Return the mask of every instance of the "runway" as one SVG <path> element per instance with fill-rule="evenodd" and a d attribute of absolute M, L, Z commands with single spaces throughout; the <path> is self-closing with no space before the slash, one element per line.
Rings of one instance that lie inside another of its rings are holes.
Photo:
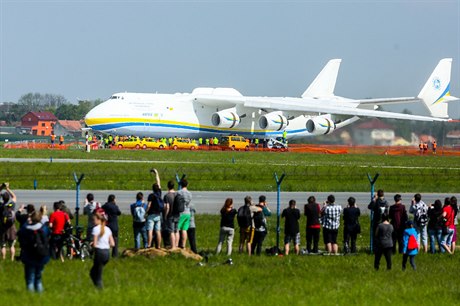
<path fill-rule="evenodd" d="M 218 214 L 226 198 L 233 198 L 236 209 L 243 204 L 243 200 L 245 196 L 250 195 L 256 203 L 260 194 L 266 195 L 269 207 L 274 213 L 276 210 L 276 192 L 211 192 L 195 191 L 191 190 L 193 197 L 193 201 L 199 214 Z M 69 207 L 74 210 L 76 206 L 76 190 L 17 190 L 15 192 L 18 198 L 18 204 L 34 204 L 37 206 L 44 204 L 51 210 L 53 202 L 60 200 L 64 200 Z M 106 202 L 108 195 L 115 194 L 117 203 L 124 214 L 130 214 L 129 205 L 135 201 L 136 191 L 94 191 L 82 190 L 80 194 L 80 207 L 84 206 L 84 199 L 87 193 L 91 192 L 95 195 L 95 199 L 102 204 Z M 287 207 L 289 199 L 295 199 L 297 202 L 297 206 L 303 213 L 303 206 L 307 201 L 308 196 L 312 195 L 316 197 L 318 203 L 323 203 L 330 193 L 320 192 L 281 192 L 281 209 Z M 346 207 L 348 197 L 352 196 L 356 198 L 358 206 L 361 210 L 362 214 L 368 214 L 367 206 L 370 201 L 370 193 L 358 192 L 335 192 L 336 203 Z M 422 194 L 422 200 L 428 204 L 433 203 L 437 199 L 443 199 L 451 194 L 431 194 Z M 402 196 L 404 203 L 408 209 L 414 193 L 403 193 Z M 390 205 L 394 203 L 393 198 L 394 194 L 387 194 L 387 199 Z M 147 198 L 149 191 L 142 191 Z"/>

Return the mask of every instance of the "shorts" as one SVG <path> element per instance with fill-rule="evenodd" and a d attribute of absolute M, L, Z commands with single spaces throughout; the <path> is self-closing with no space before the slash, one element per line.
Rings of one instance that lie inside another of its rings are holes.
<path fill-rule="evenodd" d="M 324 243 L 326 244 L 330 243 L 333 244 L 337 244 L 337 240 L 338 230 L 323 228 L 323 235 Z"/>
<path fill-rule="evenodd" d="M 299 233 L 291 235 L 285 234 L 284 241 L 285 244 L 289 244 L 291 241 L 296 245 L 300 245 L 300 231 Z"/>
<path fill-rule="evenodd" d="M 165 231 L 167 231 L 169 233 L 174 233 L 178 232 L 178 221 L 179 221 L 178 217 L 167 217 L 165 221 Z"/>
<path fill-rule="evenodd" d="M 146 225 L 146 230 L 149 231 L 155 230 L 156 231 L 161 231 L 161 215 L 159 214 L 152 214 L 147 216 Z"/>
<path fill-rule="evenodd" d="M 240 244 L 247 243 L 251 244 L 253 243 L 254 233 L 254 228 L 252 227 L 248 227 L 246 228 L 240 228 Z"/>
<path fill-rule="evenodd" d="M 182 214 L 181 216 L 180 214 L 178 225 L 178 230 L 188 231 L 190 224 L 190 214 Z"/>
<path fill-rule="evenodd" d="M 2 239 L 2 241 L 0 243 L 1 248 L 4 248 L 8 246 L 9 248 L 14 247 L 16 240 Z"/>
<path fill-rule="evenodd" d="M 428 240 L 427 225 L 422 225 L 424 226 L 415 226 L 416 231 L 418 234 L 418 242 L 420 246 L 423 246 L 428 244 Z"/>

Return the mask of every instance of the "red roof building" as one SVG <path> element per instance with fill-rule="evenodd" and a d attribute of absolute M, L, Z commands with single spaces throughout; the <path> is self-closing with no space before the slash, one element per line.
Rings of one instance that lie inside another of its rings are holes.
<path fill-rule="evenodd" d="M 42 136 L 49 136 L 53 130 L 55 124 L 58 120 L 54 114 L 50 112 L 29 112 L 21 118 L 21 130 L 25 131 L 27 130 L 30 134 Z"/>
<path fill-rule="evenodd" d="M 54 131 L 55 135 L 59 136 L 63 135 L 64 136 L 72 136 L 77 137 L 81 136 L 82 130 L 82 122 L 75 120 L 58 120 L 54 127 Z"/>

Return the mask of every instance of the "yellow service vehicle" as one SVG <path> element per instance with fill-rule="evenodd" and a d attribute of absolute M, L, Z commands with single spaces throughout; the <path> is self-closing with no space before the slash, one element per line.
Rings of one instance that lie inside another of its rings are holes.
<path fill-rule="evenodd" d="M 241 136 L 225 136 L 221 138 L 221 146 L 222 150 L 228 149 L 235 150 L 242 150 L 249 151 L 249 140 Z"/>

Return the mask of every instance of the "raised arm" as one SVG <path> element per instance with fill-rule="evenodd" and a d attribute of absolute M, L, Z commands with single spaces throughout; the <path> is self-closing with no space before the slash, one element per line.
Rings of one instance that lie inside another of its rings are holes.
<path fill-rule="evenodd" d="M 153 169 L 154 175 L 155 173 L 155 178 L 156 182 L 161 190 L 161 182 L 158 171 L 157 169 Z"/>

